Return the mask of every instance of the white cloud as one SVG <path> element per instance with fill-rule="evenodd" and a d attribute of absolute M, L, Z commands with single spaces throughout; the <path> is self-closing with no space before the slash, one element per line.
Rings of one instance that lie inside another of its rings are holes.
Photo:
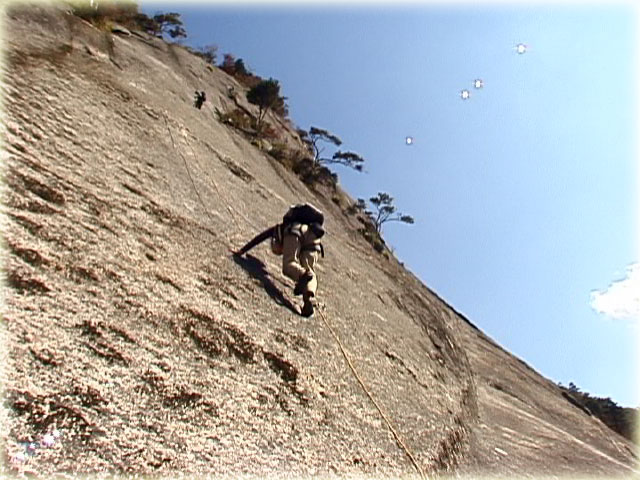
<path fill-rule="evenodd" d="M 626 272 L 626 278 L 612 282 L 604 291 L 592 291 L 590 303 L 591 307 L 596 311 L 609 317 L 617 319 L 629 319 L 640 320 L 640 263 L 636 263 L 627 267 Z"/>

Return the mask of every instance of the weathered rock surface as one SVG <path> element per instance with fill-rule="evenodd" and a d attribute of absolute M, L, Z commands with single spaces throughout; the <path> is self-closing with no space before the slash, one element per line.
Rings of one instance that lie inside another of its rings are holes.
<path fill-rule="evenodd" d="M 3 316 L 5 405 L 2 438 L 7 455 L 4 472 L 26 470 L 43 477 L 56 473 L 107 473 L 299 476 L 371 474 L 375 478 L 416 474 L 409 452 L 425 473 L 573 474 L 628 475 L 634 467 L 633 445 L 564 399 L 557 387 L 486 337 L 394 260 L 378 255 L 357 231 L 358 221 L 344 213 L 344 193 L 309 189 L 296 176 L 215 117 L 214 110 L 232 108 L 228 87 L 244 91 L 232 78 L 181 48 L 138 34 L 127 36 L 101 32 L 57 6 L 13 6 L 4 13 L 4 184 L 2 196 L 5 276 Z M 260 230 L 276 223 L 290 204 L 308 200 L 324 209 L 327 219 L 326 257 L 319 268 L 321 312 L 310 319 L 299 317 L 291 283 L 280 273 L 279 261 L 264 244 L 240 260 L 229 253 Z M 55 429 L 62 434 L 52 447 L 42 446 L 22 463 L 10 461 L 20 442 L 37 441 Z M 301 145 L 294 127 L 272 118 L 284 142 Z M 336 333 L 371 398 L 350 369 L 323 315 Z M 408 451 L 402 448 L 371 399 L 379 404 Z M 194 90 L 208 93 L 202 111 L 193 107 Z"/>

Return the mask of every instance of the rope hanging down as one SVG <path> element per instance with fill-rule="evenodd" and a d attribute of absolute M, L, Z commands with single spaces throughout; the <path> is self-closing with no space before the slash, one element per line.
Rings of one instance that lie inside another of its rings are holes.
<path fill-rule="evenodd" d="M 317 309 L 323 321 L 330 332 L 335 339 L 348 365 L 361 387 L 378 411 L 384 420 L 399 446 L 405 453 L 410 460 L 422 479 L 426 479 L 427 477 L 408 447 L 397 432 L 389 419 L 371 393 L 355 368 L 350 358 L 347 353 L 345 348 L 337 334 L 329 323 L 321 309 Z"/>
<path fill-rule="evenodd" d="M 174 150 L 179 154 L 183 161 L 190 180 L 202 206 L 210 220 L 213 225 L 213 218 L 212 218 L 201 197 L 190 172 L 188 165 L 186 160 L 180 151 L 176 146 L 171 130 L 169 126 L 167 117 L 166 112 L 163 112 L 165 123 L 171 139 Z M 209 177 L 212 182 L 217 193 L 220 198 L 224 201 L 226 206 L 237 229 L 239 230 L 239 226 L 231 209 L 224 199 L 219 190 L 214 180 Z M 191 150 L 195 159 L 196 157 L 195 152 L 189 143 L 187 141 L 187 144 Z"/>
<path fill-rule="evenodd" d="M 223 201 L 231 217 L 233 222 L 236 227 L 236 230 L 241 230 L 236 219 L 236 215 L 233 213 L 233 209 L 231 207 L 226 201 L 222 195 L 214 179 L 209 175 L 205 168 L 205 174 L 209 180 L 213 185 L 218 195 Z M 197 159 L 196 153 L 190 143 L 185 139 L 186 142 L 193 155 L 194 159 Z"/>

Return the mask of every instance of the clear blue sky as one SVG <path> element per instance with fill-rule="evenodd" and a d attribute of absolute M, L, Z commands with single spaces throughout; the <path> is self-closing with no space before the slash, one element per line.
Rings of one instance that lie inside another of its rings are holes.
<path fill-rule="evenodd" d="M 620 318 L 624 304 L 638 302 L 631 283 L 631 265 L 638 263 L 638 129 L 637 14 L 631 6 L 581 5 L 417 5 L 306 6 L 191 4 L 141 2 L 143 12 L 174 11 L 182 15 L 190 46 L 218 45 L 220 60 L 225 52 L 242 59 L 254 74 L 279 80 L 295 124 L 307 130 L 311 125 L 327 129 L 343 139 L 343 149 L 356 151 L 366 159 L 366 175 L 337 168 L 341 183 L 352 196 L 368 198 L 380 191 L 391 193 L 399 210 L 415 217 L 416 225 L 386 224 L 383 235 L 401 260 L 431 288 L 503 346 L 555 382 L 573 383 L 593 395 L 611 398 L 622 406 L 640 406 L 637 373 L 638 319 Z M 518 54 L 515 45 L 527 44 L 527 53 Z M 462 88 L 471 91 L 469 100 L 460 98 Z M 483 89 L 472 86 L 475 78 L 483 79 Z M 414 137 L 414 145 L 405 145 L 406 136 Z"/>

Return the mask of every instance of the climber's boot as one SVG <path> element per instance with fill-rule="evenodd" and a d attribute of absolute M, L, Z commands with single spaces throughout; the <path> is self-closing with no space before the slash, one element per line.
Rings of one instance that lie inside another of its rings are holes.
<path fill-rule="evenodd" d="M 311 293 L 305 293 L 303 296 L 303 302 L 304 300 L 303 306 L 301 311 L 301 315 L 305 317 L 311 317 L 314 312 L 314 295 Z"/>
<path fill-rule="evenodd" d="M 305 292 L 307 285 L 313 278 L 313 273 L 307 270 L 302 276 L 300 276 L 294 288 L 293 294 L 297 296 L 301 295 Z"/>

